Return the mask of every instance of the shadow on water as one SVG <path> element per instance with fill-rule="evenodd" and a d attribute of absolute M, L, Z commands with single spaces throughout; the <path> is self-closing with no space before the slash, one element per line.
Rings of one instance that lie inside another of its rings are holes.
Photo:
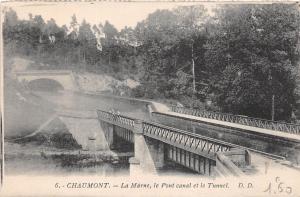
<path fill-rule="evenodd" d="M 124 158 L 112 156 L 109 152 L 100 152 L 93 154 L 92 153 L 79 150 L 73 150 L 59 149 L 42 145 L 38 145 L 30 143 L 24 144 L 5 142 L 6 150 L 13 150 L 11 151 L 6 151 L 5 160 L 5 170 L 8 175 L 30 174 L 53 175 L 57 174 L 64 175 L 70 175 L 79 174 L 85 175 L 89 174 L 110 176 L 119 175 L 128 175 L 129 171 L 128 158 Z"/>
<path fill-rule="evenodd" d="M 62 174 L 66 175 L 75 174 L 82 174 L 84 175 L 89 174 L 110 176 L 117 175 L 125 175 L 129 174 L 129 167 L 128 162 L 130 154 L 119 155 L 115 152 L 107 150 L 101 151 L 83 151 L 82 148 L 68 131 L 64 124 L 59 121 L 53 121 L 44 131 L 33 136 L 12 141 L 6 140 L 5 145 L 6 152 L 5 157 L 5 169 L 7 174 L 39 174 L 43 175 L 48 174 Z"/>

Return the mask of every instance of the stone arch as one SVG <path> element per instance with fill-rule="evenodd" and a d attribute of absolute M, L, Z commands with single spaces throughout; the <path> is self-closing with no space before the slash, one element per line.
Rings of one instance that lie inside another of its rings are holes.
<path fill-rule="evenodd" d="M 30 70 L 32 71 L 19 72 L 15 73 L 17 78 L 19 82 L 24 82 L 25 85 L 35 80 L 41 80 L 45 82 L 47 80 L 53 80 L 59 83 L 61 85 L 56 84 L 56 87 L 63 87 L 64 90 L 73 91 L 77 91 L 79 87 L 73 74 L 71 71 L 67 71 L 47 70 L 49 71 L 41 70 L 36 71 L 34 70 Z M 56 82 L 51 81 L 50 83 L 54 84 Z"/>
<path fill-rule="evenodd" d="M 27 82 L 27 87 L 32 90 L 38 90 L 55 91 L 64 90 L 65 88 L 63 84 L 62 84 L 57 80 L 49 78 L 38 78 L 40 79 L 35 79 L 28 81 Z"/>

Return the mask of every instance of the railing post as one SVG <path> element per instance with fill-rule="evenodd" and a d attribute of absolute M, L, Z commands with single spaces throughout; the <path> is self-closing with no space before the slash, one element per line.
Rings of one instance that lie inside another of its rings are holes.
<path fill-rule="evenodd" d="M 246 165 L 251 165 L 251 154 L 249 150 L 245 150 L 245 159 Z"/>
<path fill-rule="evenodd" d="M 152 116 L 152 112 L 155 110 L 153 110 L 151 105 L 149 104 L 146 105 L 147 109 L 147 110 L 149 114 L 150 119 Z"/>
<path fill-rule="evenodd" d="M 133 129 L 134 134 L 138 134 L 142 135 L 143 133 L 143 124 L 142 120 L 136 119 L 134 121 L 134 131 Z"/>

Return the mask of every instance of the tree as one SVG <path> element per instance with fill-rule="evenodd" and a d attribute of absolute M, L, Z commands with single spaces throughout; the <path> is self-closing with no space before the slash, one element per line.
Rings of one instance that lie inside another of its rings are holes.
<path fill-rule="evenodd" d="M 159 97 L 167 96 L 169 91 L 172 89 L 169 79 L 175 75 L 175 65 L 172 61 L 174 58 L 174 50 L 175 50 L 178 37 L 176 33 L 177 31 L 177 20 L 176 15 L 172 12 L 168 10 L 159 10 L 149 15 L 147 19 L 139 23 L 135 29 L 137 38 L 142 44 L 140 48 L 140 53 L 143 59 L 143 65 L 145 72 L 142 80 L 145 87 L 146 96 L 161 96 Z"/>
<path fill-rule="evenodd" d="M 16 26 L 19 21 L 18 22 L 18 17 L 15 11 L 10 8 L 11 9 L 5 10 L 3 11 L 5 11 L 5 15 L 4 22 L 5 28 Z"/>
<path fill-rule="evenodd" d="M 80 43 L 80 46 L 84 64 L 88 63 L 92 64 L 95 63 L 95 56 L 97 56 L 97 51 L 96 47 L 97 45 L 97 41 L 95 35 L 92 31 L 90 25 L 84 19 L 83 21 L 79 28 L 78 39 Z"/>
<path fill-rule="evenodd" d="M 71 18 L 71 23 L 70 21 L 69 27 L 67 33 L 67 37 L 65 41 L 67 49 L 66 50 L 68 53 L 69 59 L 68 57 L 66 62 L 70 62 L 69 61 L 70 58 L 71 62 L 77 62 L 77 63 L 81 61 L 80 47 L 80 43 L 78 39 L 79 30 L 79 26 L 76 15 L 74 13 Z"/>
<path fill-rule="evenodd" d="M 223 111 L 251 116 L 271 119 L 272 100 L 273 94 L 275 99 L 275 119 L 280 120 L 289 120 L 295 101 L 294 88 L 295 90 L 295 79 L 293 72 L 295 66 L 294 59 L 297 55 L 295 49 L 299 34 L 299 12 L 294 4 L 273 4 L 271 5 L 256 5 L 222 6 L 217 12 L 217 26 L 216 31 L 211 37 L 207 45 L 207 49 L 206 57 L 211 77 L 210 91 L 216 95 L 216 101 Z"/>
<path fill-rule="evenodd" d="M 103 46 L 103 49 L 104 55 L 108 57 L 108 64 L 110 65 L 112 61 L 116 62 L 118 59 L 118 50 L 116 46 L 117 46 L 118 42 L 118 30 L 111 24 L 107 21 L 106 21 L 103 27 L 103 33 L 105 34 L 105 38 Z"/>
<path fill-rule="evenodd" d="M 205 27 L 204 25 L 208 17 L 207 12 L 207 10 L 203 7 L 205 6 L 182 6 L 173 11 L 178 15 L 180 20 L 178 25 L 180 30 L 181 38 L 185 40 L 188 45 L 190 45 L 190 57 L 192 64 L 192 74 L 193 84 L 192 82 L 193 90 L 194 95 L 196 92 L 196 84 L 195 63 L 195 49 L 196 41 L 202 33 L 202 37 L 204 34 L 203 29 L 204 31 Z M 200 44 L 203 45 L 204 43 Z"/>
<path fill-rule="evenodd" d="M 97 48 L 100 52 L 101 51 L 103 50 L 101 41 L 104 37 L 105 39 L 105 35 L 103 31 L 103 27 L 102 24 L 99 24 L 99 26 L 95 25 L 93 25 L 92 29 L 97 41 Z"/>
<path fill-rule="evenodd" d="M 70 30 L 69 35 L 71 39 L 77 39 L 78 37 L 79 29 L 79 25 L 77 21 L 76 15 L 74 14 L 71 19 L 70 25 L 69 28 Z"/>
<path fill-rule="evenodd" d="M 185 94 L 191 96 L 199 96 L 196 94 L 196 82 L 202 82 L 205 77 L 200 77 L 204 67 L 204 57 L 206 38 L 205 31 L 203 31 L 206 14 L 206 10 L 200 6 L 193 6 L 189 7 L 180 7 L 172 11 L 166 10 L 159 10 L 149 15 L 147 19 L 137 24 L 135 31 L 138 39 L 142 44 L 141 48 L 144 59 L 144 65 L 146 72 L 143 80 L 147 80 L 147 84 L 151 84 L 149 91 L 152 91 L 154 87 L 166 97 L 178 97 Z M 182 85 L 179 89 L 175 83 L 182 81 Z M 181 80 L 182 76 L 186 76 L 186 80 Z M 186 73 L 182 75 L 177 73 Z"/>

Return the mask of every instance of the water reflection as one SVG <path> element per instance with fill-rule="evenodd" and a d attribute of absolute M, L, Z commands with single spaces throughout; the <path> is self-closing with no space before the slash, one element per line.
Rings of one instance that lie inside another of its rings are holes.
<path fill-rule="evenodd" d="M 22 175 L 26 174 L 35 175 L 83 175 L 99 175 L 97 176 L 129 175 L 129 169 L 128 158 L 120 159 L 113 158 L 107 153 L 103 152 L 96 158 L 89 154 L 79 153 L 78 155 L 78 151 L 67 151 L 63 149 L 58 149 L 51 147 L 47 147 L 30 144 L 19 144 L 6 142 L 5 145 L 6 150 L 5 159 L 5 172 L 9 175 Z"/>
<path fill-rule="evenodd" d="M 108 153 L 103 153 L 101 157 L 94 159 L 91 157 L 83 154 L 73 153 L 66 149 L 53 147 L 49 143 L 45 147 L 45 139 L 42 144 L 29 142 L 14 143 L 6 141 L 5 146 L 6 153 L 5 158 L 5 169 L 7 174 L 43 174 L 41 175 L 52 174 L 93 174 L 106 176 L 115 175 L 125 175 L 129 174 L 129 169 L 128 158 L 120 158 L 116 160 L 105 159 Z M 129 103 L 121 103 L 107 98 L 94 95 L 89 95 L 64 91 L 34 91 L 33 94 L 36 95 L 36 99 L 44 100 L 46 104 L 49 103 L 49 108 L 66 108 L 74 110 L 95 110 L 100 109 L 108 111 L 113 108 L 118 110 L 125 115 L 140 118 L 146 118 L 147 115 L 146 110 Z M 47 133 L 57 132 L 57 124 Z M 31 132 L 35 131 L 33 128 Z M 27 121 L 29 125 L 31 123 Z M 46 137 L 48 139 L 47 134 Z"/>

